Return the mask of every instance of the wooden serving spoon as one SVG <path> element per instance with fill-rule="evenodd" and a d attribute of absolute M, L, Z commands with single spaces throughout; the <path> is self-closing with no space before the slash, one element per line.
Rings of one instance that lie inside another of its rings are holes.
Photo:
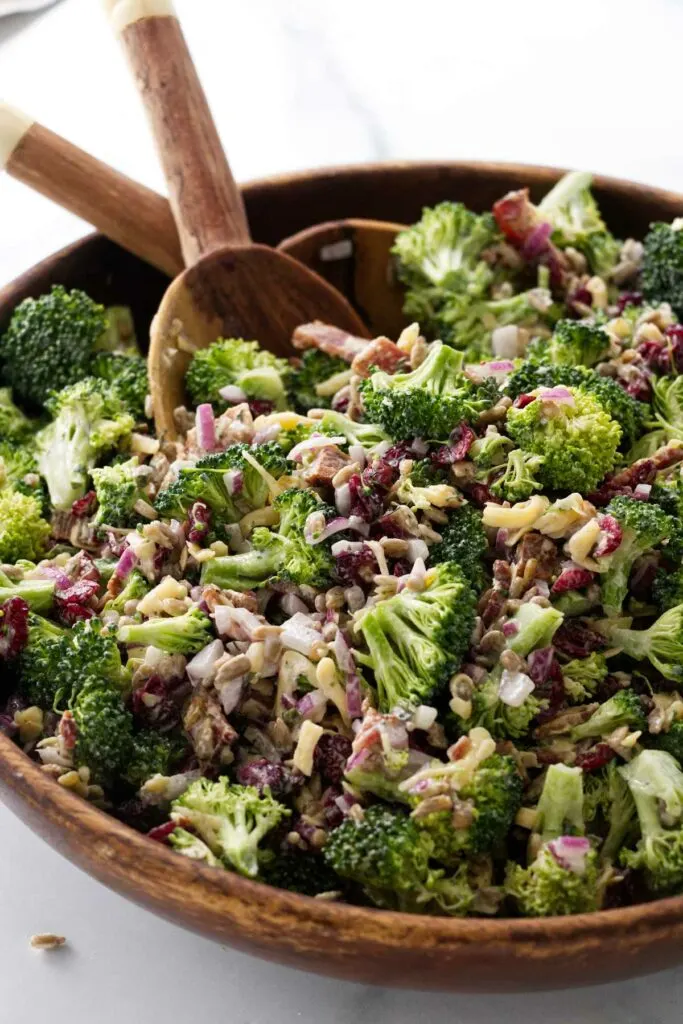
<path fill-rule="evenodd" d="M 150 119 L 167 180 L 184 258 L 189 269 L 173 282 L 166 293 L 152 327 L 149 359 L 150 383 L 157 429 L 167 436 L 175 436 L 174 409 L 184 401 L 184 378 L 192 348 L 206 347 L 222 335 L 257 338 L 264 347 L 280 355 L 291 354 L 290 339 L 296 325 L 318 318 L 356 335 L 368 337 L 367 328 L 348 302 L 326 281 L 289 256 L 268 247 L 252 243 L 241 196 L 228 165 L 201 86 L 170 0 L 104 0 L 114 27 L 123 42 Z"/>

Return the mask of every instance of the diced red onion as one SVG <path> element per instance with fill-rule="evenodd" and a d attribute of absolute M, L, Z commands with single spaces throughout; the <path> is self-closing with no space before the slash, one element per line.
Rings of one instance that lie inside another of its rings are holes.
<path fill-rule="evenodd" d="M 345 791 L 340 795 L 336 796 L 334 801 L 335 805 L 341 812 L 345 816 L 347 816 L 351 809 L 357 802 L 351 795 L 351 794 Z"/>
<path fill-rule="evenodd" d="M 550 593 L 550 588 L 548 582 L 545 580 L 538 579 L 534 581 L 534 587 L 536 592 L 539 596 L 548 597 Z"/>
<path fill-rule="evenodd" d="M 309 615 L 297 612 L 283 624 L 280 640 L 283 646 L 289 649 L 294 650 L 308 657 L 320 652 L 324 645 L 321 635 L 313 626 Z"/>
<path fill-rule="evenodd" d="M 515 358 L 523 355 L 525 347 L 524 340 L 527 336 L 522 334 L 518 327 L 514 325 L 506 325 L 495 328 L 492 332 L 491 338 L 492 350 L 495 355 L 505 358 Z"/>
<path fill-rule="evenodd" d="M 134 568 L 138 561 L 138 557 L 130 547 L 126 547 L 120 557 L 114 570 L 114 576 L 119 580 L 126 580 Z"/>
<path fill-rule="evenodd" d="M 518 671 L 512 672 L 504 669 L 499 684 L 498 695 L 502 703 L 515 708 L 521 707 L 527 698 L 534 690 L 534 684 L 530 677 L 524 673 Z"/>
<path fill-rule="evenodd" d="M 480 364 L 471 364 L 466 367 L 467 376 L 476 382 L 480 382 L 486 379 L 492 378 L 498 381 L 504 380 L 515 368 L 513 361 L 509 359 L 495 360 Z"/>
<path fill-rule="evenodd" d="M 228 403 L 233 405 L 245 402 L 247 401 L 247 395 L 242 389 L 235 385 L 227 385 L 219 389 L 218 393 L 222 399 Z"/>
<path fill-rule="evenodd" d="M 517 634 L 519 630 L 519 627 L 517 623 L 511 620 L 506 622 L 502 626 L 502 631 L 505 637 L 511 637 Z"/>
<path fill-rule="evenodd" d="M 215 451 L 216 444 L 215 418 L 211 404 L 207 403 L 200 404 L 196 411 L 196 425 L 197 443 L 199 448 L 205 451 Z"/>
<path fill-rule="evenodd" d="M 563 386 L 558 386 L 550 388 L 542 388 L 538 397 L 543 401 L 550 401 L 573 406 L 576 404 L 575 399 L 571 391 L 567 388 Z"/>
<path fill-rule="evenodd" d="M 334 557 L 344 554 L 354 552 L 359 552 L 365 548 L 364 542 L 353 542 L 345 540 L 341 540 L 332 544 L 330 551 Z"/>
<path fill-rule="evenodd" d="M 319 515 L 317 513 L 313 513 L 308 517 L 304 531 L 304 535 L 308 543 L 315 545 L 319 544 L 336 534 L 345 530 L 352 530 L 366 536 L 369 534 L 369 524 L 365 523 L 360 517 L 356 516 L 345 517 L 341 516 L 337 517 L 329 522 L 322 531 L 317 532 L 317 527 L 314 529 L 309 528 L 309 522 L 313 516 Z"/>
<path fill-rule="evenodd" d="M 295 594 L 285 594 L 282 598 L 280 603 L 283 611 L 289 616 L 292 616 L 298 613 L 308 614 L 308 608 L 304 601 Z"/>
<path fill-rule="evenodd" d="M 360 719 L 362 716 L 362 690 L 360 678 L 354 673 L 350 673 L 347 677 L 346 684 L 346 695 L 348 712 L 350 719 Z"/>
<path fill-rule="evenodd" d="M 315 720 L 323 715 L 327 704 L 327 699 L 324 693 L 319 690 L 313 690 L 303 696 L 297 703 L 297 710 L 302 717 L 306 719 Z"/>
<path fill-rule="evenodd" d="M 415 729 L 423 731 L 428 731 L 437 719 L 437 709 L 426 705 L 420 705 L 415 711 L 413 715 L 413 725 Z"/>
<path fill-rule="evenodd" d="M 426 543 L 421 539 L 416 538 L 408 541 L 406 555 L 407 560 L 413 565 L 420 559 L 424 562 L 427 558 L 429 554 L 429 549 Z"/>
<path fill-rule="evenodd" d="M 345 517 L 350 514 L 352 501 L 350 488 L 348 483 L 345 483 L 335 489 L 335 506 L 340 515 Z"/>
<path fill-rule="evenodd" d="M 652 488 L 652 484 L 642 483 L 638 483 L 634 489 L 634 497 L 645 500 L 649 499 Z"/>
<path fill-rule="evenodd" d="M 590 842 L 587 838 L 578 836 L 562 836 L 548 842 L 548 848 L 555 858 L 560 866 L 578 875 L 584 875 L 586 868 L 586 861 L 591 848 Z"/>
<path fill-rule="evenodd" d="M 521 249 L 523 257 L 528 261 L 533 261 L 546 250 L 548 242 L 552 233 L 552 225 L 548 222 L 541 222 L 526 236 Z"/>
<path fill-rule="evenodd" d="M 333 646 L 335 656 L 339 669 L 345 673 L 355 673 L 355 664 L 351 649 L 342 630 L 337 630 Z"/>
<path fill-rule="evenodd" d="M 263 623 L 261 618 L 245 608 L 238 608 L 228 605 L 217 605 L 214 611 L 214 619 L 218 633 L 235 640 L 252 640 L 254 631 Z"/>
<path fill-rule="evenodd" d="M 252 442 L 254 445 L 264 444 L 277 438 L 282 429 L 279 423 L 275 423 L 255 433 Z"/>
<path fill-rule="evenodd" d="M 293 447 L 289 453 L 288 458 L 294 461 L 300 461 L 305 452 L 334 445 L 346 444 L 346 438 L 342 436 L 334 437 L 318 434 L 314 434 Z"/>
<path fill-rule="evenodd" d="M 364 468 L 366 460 L 365 450 L 361 444 L 353 444 L 349 446 L 349 455 L 352 460 L 359 465 L 361 470 Z"/>
<path fill-rule="evenodd" d="M 367 747 L 364 747 L 357 752 L 352 753 L 347 762 L 346 769 L 347 773 L 353 769 L 359 767 L 371 757 L 372 753 L 371 749 Z M 358 722 L 359 729 L 362 723 Z"/>
<path fill-rule="evenodd" d="M 39 566 L 33 575 L 38 578 L 54 579 L 57 590 L 66 590 L 70 589 L 72 582 L 70 578 L 63 570 L 56 566 Z"/>
<path fill-rule="evenodd" d="M 196 686 L 203 682 L 210 674 L 215 664 L 218 660 L 225 652 L 223 644 L 218 638 L 204 648 L 189 661 L 186 667 L 186 671 L 192 685 Z"/>
<path fill-rule="evenodd" d="M 244 690 L 245 676 L 239 676 L 225 682 L 220 688 L 218 692 L 221 705 L 225 715 L 231 714 L 237 707 L 240 702 Z"/>

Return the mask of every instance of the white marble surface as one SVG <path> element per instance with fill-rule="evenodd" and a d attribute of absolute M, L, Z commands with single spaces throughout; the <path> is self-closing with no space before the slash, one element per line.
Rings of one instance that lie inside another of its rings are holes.
<path fill-rule="evenodd" d="M 345 0 L 344 4 L 312 0 L 176 0 L 237 174 L 242 179 L 307 166 L 392 158 L 478 157 L 583 167 L 683 190 L 683 113 L 680 106 L 680 41 L 683 31 L 683 4 L 678 0 L 577 0 L 564 4 L 542 0 L 480 0 L 468 6 L 460 0 Z M 191 936 L 132 906 L 73 868 L 0 807 L 0 1021 L 25 1024 L 57 1015 L 76 1024 L 202 1020 L 246 1024 L 349 1024 L 363 1020 L 391 1024 L 448 1019 L 455 1024 L 485 1024 L 504 1018 L 511 1024 L 672 1024 L 679 1021 L 683 990 L 683 970 L 619 985 L 568 993 L 513 997 L 455 997 L 384 991 L 311 977 L 253 960 Z M 131 175 L 159 189 L 161 180 L 138 101 L 96 0 L 65 0 L 41 17 L 0 21 L 0 95 Z M 0 284 L 85 230 L 82 224 L 8 179 L 0 179 Z M 28 948 L 31 933 L 52 930 L 68 936 L 68 947 L 51 955 Z"/>

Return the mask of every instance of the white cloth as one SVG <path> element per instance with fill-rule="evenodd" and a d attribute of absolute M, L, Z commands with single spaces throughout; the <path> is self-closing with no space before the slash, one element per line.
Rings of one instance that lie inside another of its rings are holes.
<path fill-rule="evenodd" d="M 7 15 L 26 12 L 35 11 L 49 6 L 55 2 L 55 0 L 0 0 L 0 17 Z"/>

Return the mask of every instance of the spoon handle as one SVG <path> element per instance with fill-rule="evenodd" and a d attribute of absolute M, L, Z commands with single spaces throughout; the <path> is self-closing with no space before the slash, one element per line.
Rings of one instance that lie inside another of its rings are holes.
<path fill-rule="evenodd" d="M 241 194 L 231 172 L 204 93 L 172 4 L 171 0 L 103 0 L 111 21 L 124 46 L 149 118 L 163 166 L 186 265 L 192 266 L 205 256 L 232 243 L 250 243 L 250 233 Z"/>
<path fill-rule="evenodd" d="M 121 246 L 171 276 L 176 276 L 183 267 L 177 232 L 168 202 L 165 198 L 128 178 L 50 131 L 19 111 L 0 102 L 0 169 L 96 227 L 104 234 Z"/>

